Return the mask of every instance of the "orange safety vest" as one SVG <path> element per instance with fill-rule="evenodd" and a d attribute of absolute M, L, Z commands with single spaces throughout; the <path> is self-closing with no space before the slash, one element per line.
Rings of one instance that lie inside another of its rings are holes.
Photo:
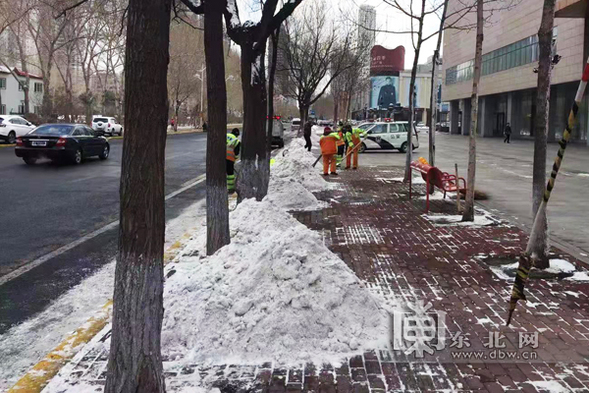
<path fill-rule="evenodd" d="M 337 141 L 339 140 L 339 136 L 335 133 L 330 133 L 332 134 L 321 136 L 320 141 L 321 151 L 323 155 L 327 155 L 336 154 L 337 152 Z"/>
<path fill-rule="evenodd" d="M 226 159 L 230 161 L 236 161 L 235 148 L 239 143 L 239 139 L 234 135 L 228 132 L 227 137 L 227 144 L 226 155 Z"/>

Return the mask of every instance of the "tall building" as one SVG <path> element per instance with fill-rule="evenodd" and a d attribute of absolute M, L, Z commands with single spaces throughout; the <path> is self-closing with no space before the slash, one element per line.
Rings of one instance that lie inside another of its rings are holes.
<path fill-rule="evenodd" d="M 364 4 L 359 7 L 358 18 L 358 41 L 361 45 L 370 49 L 375 45 L 376 29 L 376 11 L 374 7 L 369 5 Z"/>
<path fill-rule="evenodd" d="M 369 53 L 375 44 L 376 34 L 376 12 L 375 8 L 369 5 L 364 4 L 359 7 L 358 16 L 358 31 L 357 42 L 358 50 L 362 50 L 366 52 L 366 56 L 362 56 L 367 60 L 358 76 L 361 82 L 357 92 L 352 96 L 350 105 L 351 113 L 353 118 L 365 118 L 369 106 L 370 94 L 370 85 L 369 81 L 370 67 L 370 58 Z"/>
<path fill-rule="evenodd" d="M 506 124 L 510 123 L 513 138 L 532 139 L 534 135 L 536 108 L 537 73 L 539 50 L 537 33 L 541 22 L 543 0 L 522 0 L 514 8 L 494 13 L 489 23 L 485 24 L 481 78 L 478 88 L 479 96 L 478 118 L 479 134 L 484 137 L 502 136 Z M 585 0 L 558 0 L 554 31 L 553 54 L 561 56 L 560 60 L 554 65 L 550 93 L 550 106 L 548 140 L 553 141 L 560 139 L 572 104 L 588 53 L 589 33 Z M 461 30 L 449 29 L 444 33 L 443 92 L 443 101 L 450 101 L 450 132 L 456 134 L 469 134 L 472 84 L 476 30 Z M 586 144 L 589 125 L 589 108 L 586 94 L 579 109 L 577 126 L 573 130 L 571 141 Z M 461 4 L 460 0 L 450 0 L 448 13 L 452 13 Z M 473 23 L 475 16 L 471 16 L 463 23 Z"/>

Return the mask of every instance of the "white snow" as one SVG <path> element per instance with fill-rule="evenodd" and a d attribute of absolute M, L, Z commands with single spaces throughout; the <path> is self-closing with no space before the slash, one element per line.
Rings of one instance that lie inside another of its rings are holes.
<path fill-rule="evenodd" d="M 324 246 L 319 234 L 310 230 L 281 209 L 267 201 L 257 202 L 246 199 L 230 216 L 232 243 L 208 258 L 184 257 L 175 265 L 177 272 L 167 281 L 164 295 L 165 311 L 162 336 L 163 353 L 182 363 L 258 362 L 275 360 L 285 364 L 319 359 L 334 360 L 363 348 L 382 347 L 387 338 L 388 324 L 387 313 L 347 266 Z M 191 245 L 198 249 L 202 245 Z"/>
<path fill-rule="evenodd" d="M 430 194 L 429 196 L 429 200 L 444 200 L 444 193 L 443 193 L 439 191 L 435 191 L 434 194 Z M 420 196 L 419 199 L 424 200 L 428 199 L 427 198 L 427 195 L 422 195 L 424 196 Z M 448 194 L 447 196 L 449 196 Z"/>
<path fill-rule="evenodd" d="M 562 273 L 560 272 L 567 273 L 573 272 L 577 269 L 576 268 L 573 264 L 565 260 L 561 259 L 550 259 L 549 264 L 549 268 L 545 269 L 544 271 L 548 273 Z"/>
<path fill-rule="evenodd" d="M 485 214 L 476 214 L 473 222 L 462 222 L 462 215 L 455 215 L 433 214 L 428 215 L 424 214 L 423 216 L 427 219 L 433 223 L 438 226 L 485 226 L 490 225 L 498 223 Z"/>
<path fill-rule="evenodd" d="M 526 381 L 526 383 L 530 384 L 539 389 L 545 391 L 553 393 L 566 393 L 570 391 L 568 387 L 562 385 L 559 381 L 555 380 L 550 380 L 548 381 Z"/>
<path fill-rule="evenodd" d="M 574 272 L 573 276 L 571 277 L 565 278 L 565 280 L 575 281 L 580 282 L 589 282 L 589 274 L 586 272 L 588 271 L 581 271 L 577 272 Z"/>
<path fill-rule="evenodd" d="M 10 387 L 35 364 L 43 358 L 52 350 L 68 335 L 81 326 L 105 304 L 108 299 L 112 298 L 115 264 L 114 260 L 102 268 L 57 299 L 44 311 L 32 318 L 12 328 L 0 336 L 0 391 L 6 390 Z M 179 216 L 166 222 L 166 248 L 179 239 L 186 231 L 201 227 L 204 220 L 204 202 L 198 202 L 185 209 Z M 88 388 L 96 389 L 96 385 Z"/>
<path fill-rule="evenodd" d="M 286 181 L 290 183 L 293 181 L 298 182 L 309 191 L 320 191 L 329 188 L 328 183 L 320 176 L 321 170 L 316 166 L 314 169 L 312 166 L 316 159 L 312 154 L 304 149 L 304 139 L 297 138 L 292 140 L 284 150 L 277 155 L 275 163 L 271 168 L 271 173 L 270 188 L 273 182 Z"/>

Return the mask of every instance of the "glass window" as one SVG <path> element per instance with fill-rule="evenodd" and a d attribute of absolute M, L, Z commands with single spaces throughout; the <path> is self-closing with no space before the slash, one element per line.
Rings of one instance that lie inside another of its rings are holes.
<path fill-rule="evenodd" d="M 387 124 L 376 124 L 375 127 L 370 130 L 372 134 L 379 134 L 386 133 L 387 131 Z"/>
<path fill-rule="evenodd" d="M 93 130 L 87 127 L 84 127 L 84 129 L 85 135 L 90 136 L 95 136 Z"/>
<path fill-rule="evenodd" d="M 78 129 L 77 127 L 73 133 L 73 136 L 81 136 L 85 135 L 84 129 L 79 127 Z"/>
<path fill-rule="evenodd" d="M 399 132 L 399 126 L 396 124 L 390 124 L 389 127 L 389 133 L 395 133 Z"/>
<path fill-rule="evenodd" d="M 6 78 L 0 78 L 0 89 L 6 89 Z"/>
<path fill-rule="evenodd" d="M 106 118 L 95 118 L 94 117 L 93 122 L 108 122 L 108 119 Z M 294 125 L 294 122 L 293 123 Z"/>
<path fill-rule="evenodd" d="M 70 135 L 74 127 L 71 125 L 56 124 L 47 125 L 41 126 L 35 129 L 31 134 L 34 135 L 63 136 L 66 135 Z"/>

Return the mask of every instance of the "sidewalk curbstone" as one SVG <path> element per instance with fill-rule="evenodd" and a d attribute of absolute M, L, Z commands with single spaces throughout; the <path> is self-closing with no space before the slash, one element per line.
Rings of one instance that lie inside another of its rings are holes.
<path fill-rule="evenodd" d="M 87 320 L 87 322 L 71 334 L 56 347 L 42 360 L 29 370 L 7 393 L 33 393 L 40 392 L 68 361 L 73 358 L 78 351 L 98 333 L 103 329 L 111 318 L 113 305 L 112 300 L 109 300 L 96 315 Z"/>
<path fill-rule="evenodd" d="M 96 314 L 90 318 L 80 327 L 67 337 L 38 363 L 34 366 L 22 377 L 17 382 L 7 393 L 40 393 L 59 372 L 65 366 L 73 359 L 76 354 L 98 334 L 105 328 L 110 321 L 112 316 L 113 300 L 109 299 Z M 164 253 L 164 266 L 171 262 L 179 255 L 187 241 L 190 240 L 192 232 L 186 232 L 180 239 L 171 244 Z"/>

